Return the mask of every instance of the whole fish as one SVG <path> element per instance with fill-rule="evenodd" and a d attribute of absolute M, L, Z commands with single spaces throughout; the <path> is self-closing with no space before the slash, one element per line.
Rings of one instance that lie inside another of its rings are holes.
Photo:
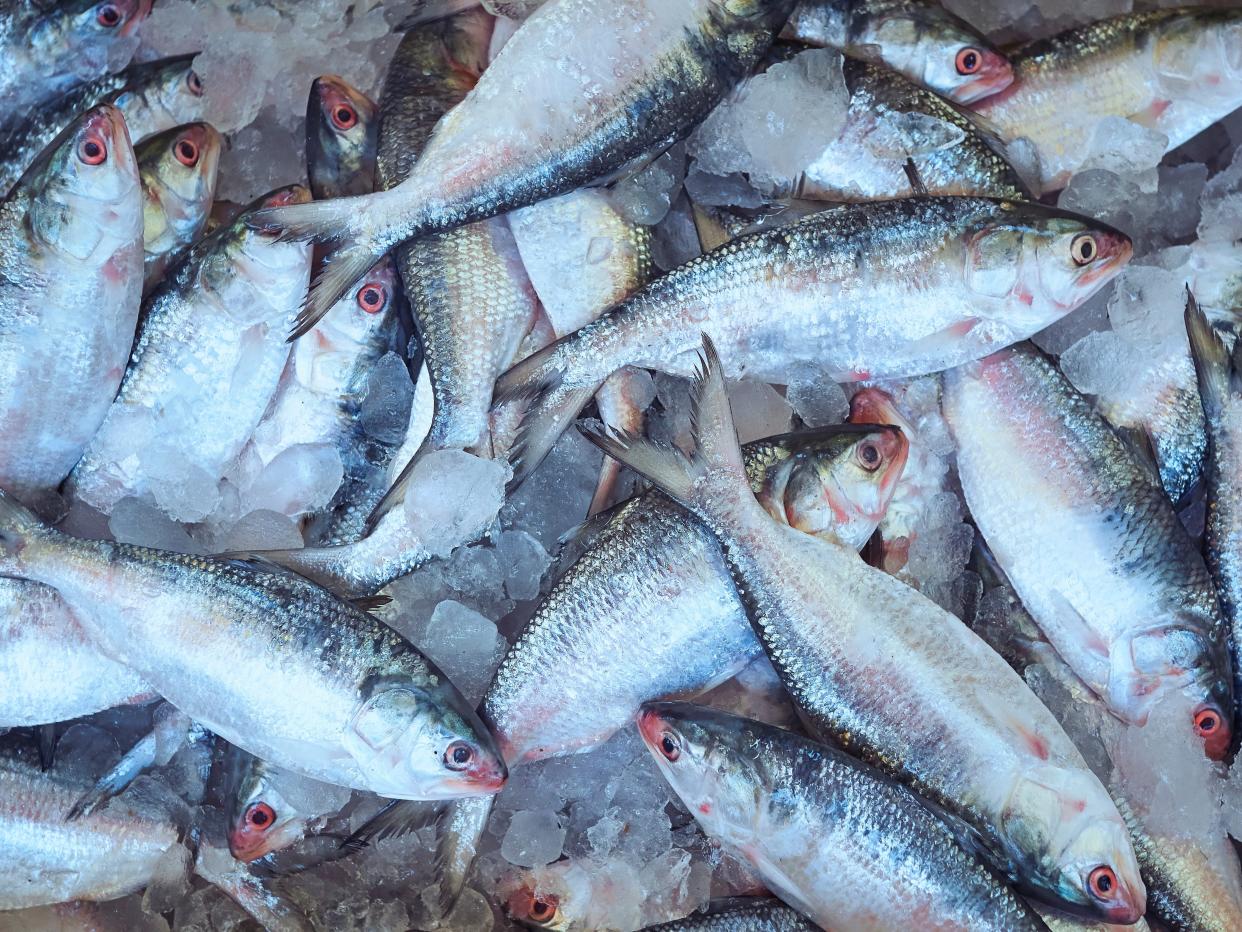
<path fill-rule="evenodd" d="M 37 583 L 14 579 L 0 579 L 0 680 L 6 685 L 0 697 L 0 728 L 38 725 L 63 721 L 129 703 L 151 694 L 149 688 L 136 673 L 106 656 L 81 627 L 74 614 L 52 588 Z"/>
<path fill-rule="evenodd" d="M 153 134 L 202 117 L 204 85 L 192 66 L 193 54 L 167 58 L 130 66 L 124 71 L 96 79 L 36 108 L 26 120 L 0 132 L 0 192 L 7 191 L 39 154 L 61 130 L 85 111 L 103 103 L 112 103 L 123 114 L 132 142 L 136 144 Z"/>
<path fill-rule="evenodd" d="M 304 201 L 309 193 L 300 186 L 289 186 L 262 197 L 237 220 L 197 243 L 173 273 L 148 296 L 130 363 L 107 416 L 69 480 L 71 494 L 106 513 L 123 496 L 149 496 L 160 483 L 178 483 L 186 470 L 210 483 L 219 479 L 253 433 L 274 393 L 289 354 L 285 328 L 296 311 L 298 291 L 309 278 L 309 248 L 303 244 L 277 242 L 272 234 L 252 229 L 246 223 L 258 205 Z M 150 468 L 134 467 L 135 452 L 147 453 Z M 206 515 L 184 515 L 183 520 L 199 520 Z"/>
<path fill-rule="evenodd" d="M 686 703 L 647 703 L 638 716 L 639 731 L 666 779 L 706 833 L 749 863 L 780 898 L 823 928 L 859 930 L 950 929 L 1038 930 L 1046 928 L 1035 913 L 966 850 L 915 794 L 840 751 L 768 725 Z"/>
<path fill-rule="evenodd" d="M 294 238 L 332 238 L 342 242 L 327 269 L 311 290 L 300 327 L 310 326 L 392 245 L 491 217 L 602 180 L 648 160 L 688 133 L 760 59 L 792 8 L 793 0 L 558 0 L 534 12 L 507 43 L 468 95 L 438 127 L 411 173 L 397 187 L 359 199 L 341 199 L 261 214 L 255 222 L 277 225 Z"/>
<path fill-rule="evenodd" d="M 959 620 L 913 589 L 865 563 L 851 549 L 795 531 L 773 519 L 754 498 L 745 477 L 718 356 L 705 337 L 705 367 L 692 395 L 697 451 L 689 457 L 664 444 L 588 431 L 588 437 L 692 510 L 720 538 L 742 600 L 770 658 L 813 733 L 882 768 L 951 814 L 972 836 L 971 844 L 1024 891 L 1074 913 L 1132 923 L 1144 913 L 1144 889 L 1121 815 L 1064 731 L 1013 670 Z"/>
<path fill-rule="evenodd" d="M 314 80 L 308 101 L 306 124 L 307 130 L 306 149 L 309 184 L 313 197 L 319 199 L 366 194 L 375 191 L 376 153 L 380 115 L 376 103 L 336 75 L 325 75 Z"/>
<path fill-rule="evenodd" d="M 508 218 L 524 266 L 557 338 L 565 335 L 595 320 L 603 312 L 646 283 L 653 271 L 650 229 L 630 222 L 615 208 L 607 194 L 595 189 L 585 189 L 515 211 Z M 632 433 L 642 432 L 643 414 L 653 395 L 649 377 L 634 369 L 623 369 L 606 379 L 595 398 L 603 422 L 610 427 Z M 613 503 L 619 470 L 615 461 L 605 459 L 589 514 L 595 514 Z"/>
<path fill-rule="evenodd" d="M 1183 693 L 1194 705 L 1190 727 L 1203 739 L 1207 753 L 1218 760 L 1228 750 L 1233 730 L 1233 696 L 1224 625 L 1207 568 L 1164 492 L 1154 464 L 1139 462 L 1048 359 L 1029 347 L 1015 347 L 945 375 L 944 413 L 957 444 L 957 464 L 965 498 L 977 527 L 1033 617 L 1070 668 L 1125 722 L 1143 725 L 1154 704 L 1173 691 Z"/>
<path fill-rule="evenodd" d="M 642 932 L 814 932 L 816 927 L 795 910 L 775 899 L 744 898 L 718 909 L 712 909 L 705 913 L 696 913 L 682 919 L 647 927 Z"/>
<path fill-rule="evenodd" d="M 1015 80 L 1008 89 L 973 105 L 1007 142 L 1026 137 L 1033 144 L 1038 157 L 1041 189 L 1045 192 L 1061 189 L 1092 154 L 1095 145 L 1108 145 L 1096 131 L 1106 117 L 1125 118 L 1167 137 L 1168 152 L 1242 105 L 1242 10 L 1187 7 L 1134 13 L 1082 26 L 1016 49 L 1009 54 Z"/>
<path fill-rule="evenodd" d="M 108 70 L 112 56 L 120 51 L 151 11 L 152 0 L 61 0 L 49 3 L 45 0 L 12 0 L 0 7 L 0 101 L 4 102 L 5 116 L 0 122 L 20 115 L 81 83 L 92 80 Z"/>
<path fill-rule="evenodd" d="M 100 105 L 60 134 L 0 204 L 0 419 L 0 488 L 22 497 L 58 487 L 101 424 L 120 383 L 134 334 L 142 288 L 142 198 L 136 162 L 121 113 L 111 105 Z"/>
<path fill-rule="evenodd" d="M 1238 342 L 1231 353 L 1199 309 L 1193 296 L 1188 291 L 1186 323 L 1207 429 L 1208 446 L 1205 467 L 1207 506 L 1205 529 L 1205 554 L 1228 631 L 1227 642 L 1231 648 L 1234 705 L 1227 713 L 1236 726 L 1242 693 L 1242 547 L 1238 532 L 1242 525 L 1242 504 L 1237 491 L 1239 459 L 1242 452 L 1242 384 L 1238 374 Z"/>
<path fill-rule="evenodd" d="M 11 498 L 0 499 L 0 572 L 54 585 L 89 635 L 111 656 L 132 668 L 166 699 L 199 724 L 250 753 L 311 778 L 401 798 L 437 798 L 497 792 L 507 774 L 488 733 L 453 685 L 409 643 L 385 624 L 293 574 L 105 541 L 79 540 L 45 527 Z"/>
<path fill-rule="evenodd" d="M 1095 222 L 1032 204 L 980 198 L 920 197 L 847 206 L 812 215 L 792 225 L 739 237 L 651 282 L 603 317 L 518 364 L 500 378 L 495 391 L 499 403 L 522 397 L 537 399 L 524 418 L 514 462 L 516 484 L 535 467 L 588 398 L 608 375 L 627 364 L 678 374 L 688 373 L 703 331 L 719 343 L 730 376 L 784 384 L 799 366 L 825 370 L 836 382 L 889 378 L 934 372 L 979 357 L 1028 336 L 1077 307 L 1119 271 L 1133 254 L 1127 237 Z"/>
<path fill-rule="evenodd" d="M 781 35 L 808 44 L 835 47 L 849 56 L 883 66 L 940 95 L 963 105 L 1006 89 L 1015 78 L 1008 61 L 981 33 L 931 0 L 801 0 Z"/>
<path fill-rule="evenodd" d="M 135 147 L 144 196 L 144 292 L 151 290 L 204 232 L 214 199 L 218 161 L 222 143 L 219 133 L 207 123 L 196 123 L 173 128 L 150 138 Z"/>

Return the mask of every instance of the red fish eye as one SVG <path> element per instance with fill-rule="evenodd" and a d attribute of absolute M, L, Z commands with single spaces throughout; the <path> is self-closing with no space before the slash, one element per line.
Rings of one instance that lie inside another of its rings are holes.
<path fill-rule="evenodd" d="M 955 62 L 957 72 L 962 75 L 969 75 L 978 72 L 982 66 L 983 58 L 979 50 L 972 47 L 967 47 L 960 50 L 957 54 Z"/>
<path fill-rule="evenodd" d="M 189 91 L 195 96 L 202 96 L 204 88 L 201 78 L 195 71 L 191 70 L 187 75 L 186 80 L 186 84 Z"/>
<path fill-rule="evenodd" d="M 557 898 L 548 896 L 542 899 L 533 899 L 529 911 L 529 918 L 538 922 L 544 922 L 550 920 L 555 914 L 557 906 Z"/>
<path fill-rule="evenodd" d="M 107 160 L 107 148 L 102 138 L 96 135 L 92 134 L 87 136 L 79 143 L 77 154 L 80 161 L 88 165 L 99 165 Z"/>
<path fill-rule="evenodd" d="M 1085 266 L 1098 257 L 1098 248 L 1094 237 L 1089 234 L 1081 234 L 1072 241 L 1071 248 L 1071 254 L 1075 263 L 1080 266 Z"/>
<path fill-rule="evenodd" d="M 387 298 L 386 288 L 382 284 L 372 283 L 367 283 L 357 293 L 356 298 L 359 308 L 370 314 L 378 313 L 385 305 Z"/>
<path fill-rule="evenodd" d="M 352 128 L 358 123 L 358 117 L 356 111 L 350 106 L 346 104 L 340 104 L 332 110 L 331 117 L 333 124 L 339 129 L 344 131 Z"/>
<path fill-rule="evenodd" d="M 869 471 L 874 471 L 880 464 L 882 460 L 882 456 L 879 450 L 875 444 L 868 441 L 859 445 L 859 460 L 862 466 Z"/>
<path fill-rule="evenodd" d="M 179 162 L 188 167 L 194 167 L 198 162 L 200 153 L 197 145 L 189 139 L 181 139 L 175 146 L 175 155 Z"/>
<path fill-rule="evenodd" d="M 670 732 L 666 732 L 661 736 L 660 747 L 661 751 L 667 760 L 674 762 L 679 759 L 681 752 L 680 744 L 676 737 Z"/>
<path fill-rule="evenodd" d="M 1117 887 L 1117 879 L 1113 870 L 1107 866 L 1099 866 L 1092 870 L 1088 878 L 1088 885 L 1092 894 L 1101 899 L 1111 899 Z"/>
<path fill-rule="evenodd" d="M 120 10 L 113 3 L 106 3 L 101 5 L 97 8 L 96 15 L 97 22 L 106 28 L 113 28 L 120 24 L 123 18 Z"/>
<path fill-rule="evenodd" d="M 250 806 L 245 815 L 245 819 L 248 824 L 262 830 L 271 826 L 275 820 L 275 812 L 268 804 L 260 802 Z"/>
<path fill-rule="evenodd" d="M 447 748 L 444 754 L 444 762 L 449 769 L 458 771 L 466 769 L 474 758 L 474 751 L 468 744 L 459 741 L 452 744 Z"/>
<path fill-rule="evenodd" d="M 1220 728 L 1220 718 L 1214 710 L 1210 709 L 1202 709 L 1194 716 L 1194 726 L 1198 735 L 1206 737 L 1213 734 Z"/>

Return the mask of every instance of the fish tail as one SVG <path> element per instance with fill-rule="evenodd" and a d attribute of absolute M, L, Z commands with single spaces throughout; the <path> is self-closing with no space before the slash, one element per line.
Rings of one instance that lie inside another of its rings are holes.
<path fill-rule="evenodd" d="M 0 489 L 0 553 L 7 555 L 15 555 L 23 549 L 32 537 L 47 529 L 46 526 L 28 509 L 9 494 Z"/>
<path fill-rule="evenodd" d="M 1188 287 L 1185 314 L 1185 321 L 1190 349 L 1196 372 L 1201 400 L 1205 415 L 1211 418 L 1219 415 L 1230 392 L 1235 376 L 1228 351 L 1223 341 L 1199 306 L 1193 294 Z"/>
<path fill-rule="evenodd" d="M 741 451 L 730 411 L 721 361 L 710 339 L 704 334 L 702 351 L 691 394 L 691 428 L 696 447 L 693 453 L 687 454 L 674 446 L 627 434 L 605 432 L 601 429 L 584 429 L 583 433 L 606 453 L 633 469 L 709 524 L 714 524 L 742 489 L 750 494 Z"/>
<path fill-rule="evenodd" d="M 650 396 L 642 396 L 636 385 L 634 370 L 627 367 L 610 376 L 595 394 L 602 422 L 610 428 L 632 434 L 641 434 L 646 406 Z M 618 500 L 618 486 L 622 468 L 618 461 L 605 457 L 595 491 L 587 515 L 592 516 L 608 509 Z"/>
<path fill-rule="evenodd" d="M 494 805 L 495 796 L 462 797 L 449 803 L 441 812 L 436 822 L 436 850 L 433 870 L 441 911 L 447 915 L 454 906 L 464 887 Z"/>
<path fill-rule="evenodd" d="M 442 19 L 473 8 L 480 5 L 479 0 L 421 0 L 416 5 L 415 10 L 398 24 L 394 30 L 398 32 L 407 32 L 427 23 Z"/>

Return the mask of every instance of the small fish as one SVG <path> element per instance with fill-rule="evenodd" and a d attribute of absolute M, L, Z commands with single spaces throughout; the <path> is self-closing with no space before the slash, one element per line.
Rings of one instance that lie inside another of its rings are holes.
<path fill-rule="evenodd" d="M 611 177 L 647 161 L 690 132 L 759 60 L 793 7 L 793 0 L 563 0 L 540 8 L 514 34 L 463 100 L 439 126 L 409 175 L 398 186 L 363 198 L 331 200 L 257 215 L 255 224 L 273 224 L 293 239 L 331 238 L 342 243 L 309 294 L 300 327 L 310 327 L 390 246 L 492 217 Z"/>
<path fill-rule="evenodd" d="M 0 204 L 0 413 L 0 487 L 19 496 L 32 496 L 58 487 L 98 429 L 119 386 L 133 339 L 142 289 L 142 198 L 137 165 L 121 113 L 112 105 L 100 105 L 60 134 Z"/>
<path fill-rule="evenodd" d="M 308 101 L 306 153 L 310 189 L 315 200 L 372 193 L 375 189 L 376 155 L 379 125 L 378 108 L 372 100 L 338 76 L 327 75 L 314 79 Z"/>
<path fill-rule="evenodd" d="M 0 193 L 7 191 L 56 135 L 85 111 L 104 103 L 111 103 L 123 114 L 131 140 L 135 145 L 158 132 L 200 119 L 203 114 L 203 83 L 191 65 L 195 55 L 191 54 L 162 59 L 131 66 L 124 71 L 92 81 L 36 108 L 25 121 L 0 132 Z"/>
<path fill-rule="evenodd" d="M 18 579 L 0 579 L 0 681 L 6 685 L 0 696 L 0 728 L 37 725 L 65 721 L 153 695 L 139 675 L 104 654 L 80 626 L 74 614 L 51 587 Z"/>
<path fill-rule="evenodd" d="M 1040 930 L 1045 926 L 1035 913 L 958 843 L 951 832 L 915 794 L 843 752 L 768 725 L 685 703 L 648 703 L 637 717 L 640 734 L 669 784 L 706 833 L 750 864 L 775 894 L 824 929 L 923 929 Z"/>
<path fill-rule="evenodd" d="M 584 431 L 593 442 L 641 473 L 697 515 L 721 541 L 742 601 L 765 649 L 812 732 L 883 769 L 955 817 L 978 850 L 1026 893 L 1077 914 L 1128 923 L 1144 914 L 1145 892 L 1123 820 L 1110 798 L 1061 727 L 1013 670 L 959 620 L 913 589 L 863 562 L 854 551 L 776 523 L 749 492 L 718 357 L 704 336 L 705 365 L 692 394 L 697 451 L 692 456 L 648 440 Z"/>
<path fill-rule="evenodd" d="M 1190 8 L 1138 12 L 1078 27 L 1009 52 L 1015 80 L 1007 90 L 978 102 L 973 106 L 1008 143 L 1024 137 L 1034 145 L 1039 162 L 1041 194 L 1063 188 L 1101 142 L 1096 130 L 1105 117 L 1125 118 L 1167 137 L 1168 152 L 1242 105 L 1242 10 Z"/>
<path fill-rule="evenodd" d="M 809 44 L 834 47 L 851 56 L 889 68 L 919 85 L 960 104 L 968 104 L 1008 88 L 1014 79 L 1013 70 L 1004 56 L 977 30 L 933 1 L 918 0 L 804 0 L 795 9 L 781 36 Z"/>
<path fill-rule="evenodd" d="M 497 403 L 534 398 L 512 457 L 516 485 L 537 465 L 572 418 L 608 375 L 627 364 L 687 375 L 703 331 L 719 343 L 729 376 L 785 384 L 795 368 L 809 366 L 844 382 L 910 376 L 933 372 L 979 357 L 1027 337 L 1077 307 L 1119 272 L 1133 253 L 1128 237 L 1095 222 L 1038 205 L 981 198 L 917 197 L 830 209 L 790 225 L 742 236 L 656 279 L 597 320 L 511 368 L 496 384 Z"/>
<path fill-rule="evenodd" d="M 135 148 L 144 195 L 144 292 L 148 292 L 163 279 L 165 271 L 177 263 L 189 248 L 204 232 L 214 199 L 218 161 L 222 143 L 220 134 L 207 123 L 196 123 L 171 129 L 150 138 Z"/>
<path fill-rule="evenodd" d="M 817 927 L 795 910 L 775 899 L 743 898 L 731 902 L 721 908 L 713 908 L 704 913 L 695 913 L 682 919 L 647 927 L 641 932 L 813 932 Z"/>
<path fill-rule="evenodd" d="M 273 234 L 249 228 L 247 220 L 263 204 L 300 202 L 310 196 L 302 186 L 288 186 L 259 199 L 239 219 L 196 243 L 178 267 L 145 299 L 142 321 L 126 373 L 106 418 L 69 479 L 69 493 L 107 514 L 122 496 L 149 496 L 169 476 L 133 468 L 134 451 L 163 451 L 163 457 L 149 460 L 179 476 L 187 472 L 205 482 L 216 482 L 244 446 L 261 419 L 275 391 L 290 351 L 283 334 L 296 309 L 298 291 L 310 277 L 310 249 L 304 244 L 277 242 Z M 205 515 L 184 515 L 185 520 L 201 520 Z"/>
<path fill-rule="evenodd" d="M 498 792 L 507 774 L 489 734 L 454 686 L 406 640 L 376 619 L 293 574 L 105 541 L 85 541 L 52 530 L 7 496 L 0 496 L 0 572 L 54 585 L 87 633 L 111 656 L 127 664 L 164 697 L 200 725 L 254 755 L 313 779 L 399 798 L 434 799 Z"/>
<path fill-rule="evenodd" d="M 1066 663 L 1123 721 L 1142 726 L 1155 704 L 1173 691 L 1185 694 L 1194 706 L 1187 729 L 1195 729 L 1209 755 L 1219 760 L 1229 747 L 1233 728 L 1233 700 L 1226 632 L 1208 570 L 1163 490 L 1155 464 L 1137 458 L 1048 359 L 1023 345 L 945 374 L 944 413 L 957 444 L 957 463 L 965 499 L 976 525 L 1029 611 Z"/>

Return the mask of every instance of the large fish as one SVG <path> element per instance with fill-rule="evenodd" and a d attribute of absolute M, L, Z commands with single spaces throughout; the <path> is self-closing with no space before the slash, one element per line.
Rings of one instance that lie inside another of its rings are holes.
<path fill-rule="evenodd" d="M 136 144 L 153 134 L 202 117 L 204 85 L 191 65 L 195 56 L 191 54 L 161 59 L 132 66 L 124 71 L 92 81 L 34 109 L 26 120 L 0 132 L 0 193 L 7 191 L 27 167 L 61 130 L 85 111 L 102 103 L 112 103 L 123 114 L 132 142 Z"/>
<path fill-rule="evenodd" d="M 603 317 L 509 369 L 496 384 L 497 400 L 534 398 L 513 457 L 516 484 L 536 466 L 580 408 L 606 377 L 626 364 L 688 374 L 703 331 L 718 342 L 729 375 L 785 384 L 795 369 L 809 366 L 843 382 L 931 373 L 979 357 L 1028 336 L 1077 307 L 1119 271 L 1133 253 L 1127 237 L 1094 222 L 1037 205 L 981 198 L 920 197 L 842 207 L 812 215 L 792 225 L 742 236 L 654 280 Z"/>
<path fill-rule="evenodd" d="M 686 703 L 662 702 L 645 705 L 638 717 L 639 731 L 666 779 L 706 833 L 750 864 L 774 893 L 824 929 L 877 930 L 925 929 L 1044 930 L 1039 916 L 968 852 L 916 795 L 843 752 L 762 723 Z"/>
<path fill-rule="evenodd" d="M 690 131 L 758 61 L 789 14 L 792 0 L 558 0 L 537 10 L 510 39 L 467 96 L 438 127 L 409 176 L 395 188 L 363 198 L 335 200 L 266 213 L 255 222 L 278 224 L 290 237 L 339 239 L 343 244 L 309 295 L 301 327 L 308 327 L 393 244 L 488 218 L 608 178 L 657 154 Z"/>
<path fill-rule="evenodd" d="M 54 585 L 86 631 L 110 657 L 131 667 L 172 704 L 203 726 L 250 753 L 315 779 L 401 798 L 440 798 L 497 792 L 507 773 L 490 737 L 458 691 L 416 649 L 385 624 L 293 574 L 105 541 L 78 540 L 46 527 L 8 496 L 0 498 L 0 571 Z"/>
<path fill-rule="evenodd" d="M 1061 189 L 1093 153 L 1093 143 L 1108 145 L 1096 135 L 1100 122 L 1108 117 L 1125 118 L 1167 137 L 1166 151 L 1176 147 L 1242 105 L 1242 10 L 1186 7 L 1135 13 L 1071 29 L 1058 35 L 1020 47 L 1010 53 L 1015 79 L 1009 88 L 973 106 L 1008 141 L 1026 137 L 1033 144 L 1039 161 L 1039 179 L 1043 192 Z"/>
<path fill-rule="evenodd" d="M 136 161 L 120 111 L 108 104 L 90 111 L 55 139 L 0 205 L 0 416 L 0 487 L 21 497 L 56 488 L 76 462 L 102 422 L 122 377 L 134 335 L 142 289 L 143 237 L 142 198 Z"/>
<path fill-rule="evenodd" d="M 368 97 L 334 74 L 315 78 L 308 101 L 306 125 L 307 129 L 306 149 L 309 184 L 314 199 L 320 199 L 365 194 L 375 191 L 376 154 L 379 126 L 378 107 Z"/>
<path fill-rule="evenodd" d="M 974 845 L 1015 883 L 1038 898 L 1084 916 L 1132 923 L 1144 913 L 1145 893 L 1125 826 L 1112 800 L 1055 719 L 1009 666 L 954 616 L 884 572 L 868 566 L 851 549 L 795 531 L 770 517 L 750 492 L 733 426 L 719 358 L 705 339 L 706 363 L 693 395 L 697 450 L 692 456 L 644 439 L 588 433 L 592 440 L 692 510 L 721 540 L 742 600 L 768 654 L 811 729 L 898 778 L 969 826 Z"/>
<path fill-rule="evenodd" d="M 151 137 L 135 147 L 144 194 L 144 291 L 148 291 L 161 281 L 166 270 L 175 265 L 205 230 L 214 199 L 218 161 L 222 143 L 219 133 L 207 123 L 195 123 L 177 127 Z"/>
<path fill-rule="evenodd" d="M 1009 87 L 1013 80 L 1013 71 L 1005 57 L 978 31 L 931 0 L 804 0 L 796 8 L 781 36 L 807 43 L 835 47 L 849 56 L 881 65 L 946 98 L 965 105 Z"/>
<path fill-rule="evenodd" d="M 253 207 L 239 219 L 196 244 L 177 269 L 146 298 L 141 325 L 125 377 L 104 422 L 70 478 L 71 493 L 106 514 L 120 497 L 152 495 L 155 485 L 185 482 L 185 473 L 215 483 L 244 446 L 266 410 L 290 352 L 284 337 L 297 305 L 298 291 L 309 277 L 310 249 L 304 244 L 277 242 L 272 234 L 247 227 Z M 261 198 L 255 205 L 297 202 L 309 197 L 304 187 L 290 185 Z M 134 464 L 136 450 L 144 452 L 155 466 L 145 469 Z M 205 515 L 182 514 L 184 520 L 199 520 Z"/>
<path fill-rule="evenodd" d="M 1208 570 L 1164 492 L 1154 465 L 1136 458 L 1048 359 L 1030 347 L 1017 347 L 945 374 L 944 412 L 957 444 L 957 463 L 964 494 L 975 523 L 1029 611 L 1068 666 L 1124 721 L 1142 725 L 1156 703 L 1174 691 L 1186 695 L 1194 707 L 1185 728 L 1197 731 L 1210 755 L 1219 759 L 1228 749 L 1233 728 L 1232 682 L 1224 626 Z"/>

